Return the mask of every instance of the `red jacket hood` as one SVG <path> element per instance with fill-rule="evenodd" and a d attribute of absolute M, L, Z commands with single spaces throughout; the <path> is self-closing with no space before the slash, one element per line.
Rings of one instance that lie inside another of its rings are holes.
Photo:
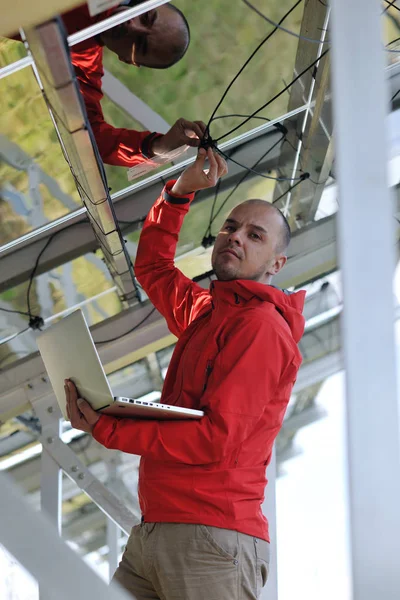
<path fill-rule="evenodd" d="M 305 320 L 302 314 L 306 292 L 302 291 L 291 293 L 273 286 L 260 283 L 249 280 L 235 280 L 231 281 L 212 281 L 210 288 L 211 294 L 214 301 L 219 302 L 221 301 L 230 304 L 248 303 L 254 300 L 266 302 L 274 304 L 277 310 L 288 324 L 295 342 L 298 343 L 302 336 L 304 331 Z"/>

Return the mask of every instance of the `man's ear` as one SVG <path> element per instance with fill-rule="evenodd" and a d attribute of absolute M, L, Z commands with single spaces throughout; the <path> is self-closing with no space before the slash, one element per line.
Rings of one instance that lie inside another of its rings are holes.
<path fill-rule="evenodd" d="M 287 256 L 283 255 L 277 255 L 274 260 L 274 261 L 269 269 L 267 274 L 273 276 L 279 273 L 286 263 L 287 261 Z"/>

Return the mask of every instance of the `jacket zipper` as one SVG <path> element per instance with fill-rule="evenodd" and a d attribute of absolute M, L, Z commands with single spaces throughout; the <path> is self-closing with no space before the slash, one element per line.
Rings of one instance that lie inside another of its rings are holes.
<path fill-rule="evenodd" d="M 207 386 L 209 377 L 213 369 L 212 361 L 207 361 L 207 364 L 205 372 L 205 380 L 203 388 L 203 394 L 206 390 Z"/>

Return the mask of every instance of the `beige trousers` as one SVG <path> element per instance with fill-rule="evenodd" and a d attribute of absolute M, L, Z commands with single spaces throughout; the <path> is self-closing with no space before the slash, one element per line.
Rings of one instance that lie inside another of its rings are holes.
<path fill-rule="evenodd" d="M 257 600 L 267 579 L 269 566 L 269 544 L 265 541 L 234 531 L 201 525 L 164 523 L 144 523 L 133 528 L 120 564 L 113 578 L 138 600 Z"/>

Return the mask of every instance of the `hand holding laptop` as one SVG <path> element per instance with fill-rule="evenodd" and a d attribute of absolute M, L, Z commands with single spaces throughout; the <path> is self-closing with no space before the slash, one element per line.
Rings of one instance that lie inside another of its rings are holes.
<path fill-rule="evenodd" d="M 79 397 L 77 389 L 74 383 L 70 380 L 64 380 L 64 386 L 66 398 L 66 406 L 67 414 L 73 428 L 86 432 L 91 434 L 95 424 L 99 421 L 100 416 L 90 405 L 87 401 Z"/>
<path fill-rule="evenodd" d="M 79 309 L 51 326 L 37 337 L 37 343 L 50 381 L 65 419 L 69 419 L 74 427 L 84 431 L 91 432 L 99 417 L 99 413 L 117 417 L 161 419 L 165 420 L 188 419 L 201 419 L 205 413 L 200 410 L 127 397 L 114 396 L 100 360 L 83 313 Z M 82 404 L 77 404 L 83 395 Z"/>

